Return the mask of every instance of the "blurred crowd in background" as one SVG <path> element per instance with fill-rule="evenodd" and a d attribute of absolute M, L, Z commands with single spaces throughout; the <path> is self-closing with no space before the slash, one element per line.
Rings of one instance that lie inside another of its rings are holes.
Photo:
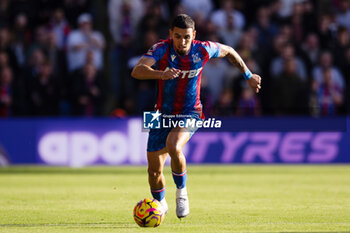
<path fill-rule="evenodd" d="M 193 17 L 196 23 L 197 39 L 215 41 L 232 46 L 242 57 L 251 71 L 261 75 L 263 82 L 261 93 L 257 95 L 248 87 L 238 70 L 224 59 L 211 59 L 203 70 L 201 86 L 201 97 L 205 115 L 210 116 L 310 115 L 315 116 L 333 116 L 346 114 L 350 100 L 350 0 L 169 0 L 165 1 L 149 0 L 112 0 L 104 1 L 82 0 L 0 0 L 0 117 L 47 116 L 110 116 L 121 117 L 139 115 L 144 111 L 153 109 L 156 95 L 155 81 L 141 81 L 132 79 L 130 75 L 131 70 L 141 56 L 157 41 L 168 38 L 169 24 L 174 15 L 185 13 Z"/>

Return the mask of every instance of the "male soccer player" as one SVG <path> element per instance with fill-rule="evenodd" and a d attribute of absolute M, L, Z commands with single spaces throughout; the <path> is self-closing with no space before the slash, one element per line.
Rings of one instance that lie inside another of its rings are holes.
<path fill-rule="evenodd" d="M 234 49 L 225 45 L 208 41 L 203 42 L 195 40 L 196 33 L 195 28 L 195 23 L 188 15 L 180 14 L 173 19 L 169 32 L 170 38 L 162 41 L 152 46 L 148 52 L 142 56 L 134 68 L 131 75 L 137 79 L 158 79 L 158 94 L 156 106 L 156 110 L 163 114 L 176 115 L 188 115 L 195 119 L 204 119 L 200 97 L 200 87 L 201 75 L 203 67 L 210 58 L 220 58 L 224 57 L 241 71 L 248 84 L 257 94 L 261 86 L 261 79 L 259 75 L 252 74 L 247 67 L 244 62 Z M 147 148 L 148 170 L 149 183 L 153 197 L 161 202 L 166 214 L 168 207 L 165 197 L 165 179 L 163 173 L 164 162 L 169 154 L 171 158 L 171 167 L 174 181 L 177 187 L 176 196 L 176 213 L 178 218 L 186 217 L 189 213 L 189 204 L 186 186 L 187 175 L 185 155 L 182 152 L 182 148 L 192 136 L 193 131 L 185 128 L 175 127 L 176 128 L 150 129 Z"/>

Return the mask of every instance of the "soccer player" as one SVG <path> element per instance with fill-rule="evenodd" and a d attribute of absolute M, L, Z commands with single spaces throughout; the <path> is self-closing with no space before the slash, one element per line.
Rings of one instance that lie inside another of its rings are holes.
<path fill-rule="evenodd" d="M 195 119 L 204 119 L 200 97 L 200 87 L 201 75 L 203 67 L 210 58 L 221 58 L 226 57 L 228 61 L 240 70 L 250 87 L 257 93 L 261 87 L 261 79 L 259 75 L 252 74 L 247 67 L 242 59 L 232 47 L 214 42 L 206 41 L 202 42 L 195 39 L 196 34 L 194 21 L 188 15 L 180 14 L 173 19 L 169 32 L 170 38 L 159 42 L 152 46 L 147 53 L 142 56 L 132 71 L 132 77 L 142 80 L 149 79 L 158 79 L 158 95 L 155 109 L 163 114 L 174 115 L 188 115 Z M 194 131 L 185 128 L 175 127 L 176 128 L 150 129 L 147 148 L 148 170 L 148 175 L 152 196 L 162 204 L 165 214 L 168 210 L 168 206 L 165 198 L 165 179 L 163 173 L 163 169 L 166 158 L 170 155 L 173 178 L 177 188 L 176 193 L 176 213 L 178 218 L 186 217 L 189 213 L 189 203 L 186 186 L 187 174 L 185 157 L 182 151 L 183 147 L 191 137 Z"/>

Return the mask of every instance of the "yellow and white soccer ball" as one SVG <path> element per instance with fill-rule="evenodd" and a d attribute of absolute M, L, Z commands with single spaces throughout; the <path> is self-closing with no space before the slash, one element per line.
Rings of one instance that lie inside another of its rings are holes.
<path fill-rule="evenodd" d="M 159 201 L 155 200 L 156 199 L 145 198 L 136 204 L 134 208 L 133 213 L 134 219 L 137 224 L 142 227 L 155 227 L 159 226 L 162 222 L 164 218 L 164 214 L 162 211 L 161 205 Z"/>

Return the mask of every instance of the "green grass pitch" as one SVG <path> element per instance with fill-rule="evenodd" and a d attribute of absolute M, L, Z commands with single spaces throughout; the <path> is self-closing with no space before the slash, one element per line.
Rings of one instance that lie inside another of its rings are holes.
<path fill-rule="evenodd" d="M 150 196 L 147 180 L 146 167 L 93 167 L 76 169 L 55 167 L 18 167 L 0 168 L 0 232 L 113 232 L 179 232 L 183 233 L 226 232 L 350 232 L 350 166 L 341 165 L 335 166 L 288 166 L 284 165 L 266 166 L 188 166 L 188 184 L 191 212 L 187 218 L 178 220 L 175 213 L 175 186 L 168 166 L 165 171 L 167 183 L 166 196 L 169 206 L 169 211 L 163 223 L 156 229 L 138 227 L 132 218 L 132 210 L 137 201 Z"/>

